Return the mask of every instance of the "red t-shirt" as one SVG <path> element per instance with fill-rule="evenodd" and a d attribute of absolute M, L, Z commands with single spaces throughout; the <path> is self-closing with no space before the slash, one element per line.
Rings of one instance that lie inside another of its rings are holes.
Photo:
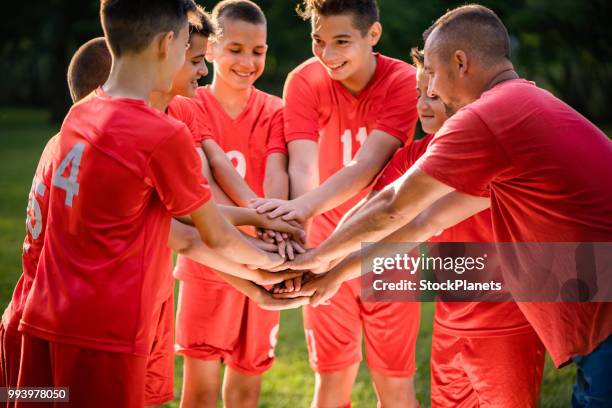
<path fill-rule="evenodd" d="M 211 129 L 211 137 L 226 153 L 234 165 L 237 171 L 258 196 L 264 196 L 263 187 L 267 155 L 276 152 L 286 154 L 282 115 L 283 103 L 280 98 L 258 90 L 253 87 L 249 99 L 245 108 L 237 118 L 232 119 L 218 102 L 209 85 L 197 89 L 195 98 L 191 101 L 191 109 L 197 117 L 199 122 Z M 215 281 L 221 284 L 229 285 L 211 269 L 179 255 L 174 275 L 179 279 L 203 279 Z"/>
<path fill-rule="evenodd" d="M 46 238 L 33 285 L 25 307 L 20 329 L 32 335 L 53 341 L 109 351 L 147 355 L 152 344 L 155 324 L 154 315 L 171 290 L 171 253 L 167 245 L 171 215 L 186 215 L 201 207 L 210 197 L 208 186 L 201 174 L 200 160 L 193 147 L 192 137 L 185 125 L 147 106 L 144 101 L 109 97 L 100 89 L 73 107 L 63 123 L 52 165 L 55 170 L 49 190 L 49 207 Z"/>
<path fill-rule="evenodd" d="M 299 66 L 289 74 L 284 90 L 285 108 L 285 134 L 287 142 L 303 139 L 319 142 L 319 176 L 322 183 L 349 163 L 365 141 L 366 137 L 374 130 L 383 131 L 398 139 L 404 144 L 409 144 L 412 140 L 417 119 L 416 104 L 416 73 L 414 67 L 404 62 L 376 54 L 377 66 L 374 74 L 365 88 L 357 95 L 353 95 L 339 82 L 331 79 L 321 63 L 315 58 L 311 58 Z M 369 187 L 359 194 L 336 208 L 314 218 L 310 239 L 312 245 L 317 245 L 329 236 L 344 214 L 369 192 Z"/>
<path fill-rule="evenodd" d="M 434 319 L 438 331 L 465 337 L 486 337 L 531 332 L 531 327 L 515 303 L 503 302 L 455 302 L 437 301 Z M 493 231 L 490 210 L 485 210 L 444 231 L 439 235 L 431 238 L 430 242 L 493 242 Z M 392 183 L 408 171 L 413 164 L 423 155 L 434 135 L 428 135 L 406 147 L 399 150 L 382 173 L 373 189 L 378 191 Z"/>
<path fill-rule="evenodd" d="M 49 201 L 49 192 L 53 172 L 52 161 L 56 153 L 59 138 L 56 134 L 47 143 L 40 158 L 29 195 L 26 224 L 26 234 L 23 245 L 22 260 L 22 274 L 15 288 L 12 299 L 3 316 L 3 323 L 7 330 L 17 331 L 28 294 L 32 285 L 43 246 L 46 229 L 46 225 Z"/>
<path fill-rule="evenodd" d="M 612 242 L 612 173 L 609 166 L 612 161 L 612 143 L 603 132 L 566 104 L 528 81 L 518 79 L 504 82 L 485 92 L 478 100 L 462 109 L 447 121 L 433 139 L 427 152 L 416 164 L 423 171 L 442 182 L 468 194 L 487 195 L 490 191 L 494 238 L 498 242 Z M 612 303 L 523 303 L 519 306 L 542 340 L 557 366 L 567 362 L 572 356 L 588 354 L 612 333 Z"/>
<path fill-rule="evenodd" d="M 192 99 L 180 96 L 175 96 L 172 100 L 167 109 L 167 113 L 174 118 L 186 124 L 192 135 L 196 147 L 200 147 L 202 142 L 206 139 L 212 138 L 212 133 L 206 124 L 198 119 L 196 112 L 193 106 L 193 101 Z"/>

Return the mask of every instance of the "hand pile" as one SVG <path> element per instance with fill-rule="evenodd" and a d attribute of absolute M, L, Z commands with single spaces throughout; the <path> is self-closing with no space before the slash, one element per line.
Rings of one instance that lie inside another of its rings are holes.
<path fill-rule="evenodd" d="M 268 217 L 272 219 L 277 218 L 294 226 L 299 226 L 300 230 L 292 235 L 287 233 L 270 230 L 258 230 L 258 237 L 261 242 L 257 246 L 264 251 L 278 253 L 284 262 L 260 272 L 266 278 L 257 284 L 268 286 L 258 299 L 254 299 L 263 309 L 276 310 L 293 308 L 308 304 L 314 307 L 321 305 L 327 305 L 340 288 L 341 282 L 337 282 L 330 263 L 325 262 L 318 258 L 316 249 L 305 249 L 306 240 L 303 231 L 303 224 L 310 216 L 309 211 L 296 200 L 289 201 L 276 199 L 256 199 L 249 205 L 261 214 L 267 213 Z M 293 277 L 286 279 L 288 273 L 293 273 Z"/>

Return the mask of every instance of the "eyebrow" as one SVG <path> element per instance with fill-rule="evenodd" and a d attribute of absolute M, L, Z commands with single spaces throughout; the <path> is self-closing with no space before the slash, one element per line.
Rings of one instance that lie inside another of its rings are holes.
<path fill-rule="evenodd" d="M 342 34 L 340 34 L 333 37 L 333 39 L 350 39 L 352 35 L 344 33 Z M 311 34 L 311 37 L 314 38 L 319 38 L 319 35 L 315 34 Z"/>

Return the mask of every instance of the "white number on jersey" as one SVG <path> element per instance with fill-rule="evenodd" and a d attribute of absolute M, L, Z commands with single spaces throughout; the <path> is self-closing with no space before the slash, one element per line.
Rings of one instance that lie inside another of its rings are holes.
<path fill-rule="evenodd" d="M 79 194 L 79 184 L 76 180 L 78 175 L 80 164 L 85 147 L 84 143 L 77 143 L 70 151 L 62 161 L 59 167 L 54 174 L 53 179 L 53 185 L 61 189 L 65 190 L 66 194 L 65 204 L 70 207 L 72 207 L 74 196 Z M 63 174 L 70 164 L 71 168 L 68 178 L 64 177 Z"/>
<path fill-rule="evenodd" d="M 36 198 L 36 195 L 43 197 L 46 191 L 46 187 L 42 181 L 35 176 L 33 180 L 32 187 L 29 195 L 27 212 L 26 225 L 29 232 L 33 240 L 38 239 L 42 230 L 42 214 L 40 204 Z"/>
<path fill-rule="evenodd" d="M 227 156 L 234 166 L 236 170 L 244 180 L 246 173 L 246 159 L 244 155 L 239 151 L 233 150 L 226 153 Z"/>
<path fill-rule="evenodd" d="M 341 137 L 342 148 L 343 162 L 343 166 L 347 166 L 353 158 L 352 149 L 353 151 L 353 139 L 351 130 L 347 128 Z M 359 149 L 364 144 L 367 137 L 367 131 L 365 127 L 360 127 L 356 136 L 356 139 L 359 144 Z"/>
<path fill-rule="evenodd" d="M 275 348 L 278 340 L 279 328 L 279 324 L 278 324 L 274 326 L 270 332 L 269 339 L 271 348 L 268 353 L 268 357 L 270 358 L 274 358 L 275 354 Z"/>

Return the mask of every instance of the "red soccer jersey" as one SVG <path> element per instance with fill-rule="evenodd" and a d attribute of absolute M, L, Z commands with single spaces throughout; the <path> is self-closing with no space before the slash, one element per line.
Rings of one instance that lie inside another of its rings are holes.
<path fill-rule="evenodd" d="M 28 205 L 26 225 L 26 234 L 23 245 L 22 260 L 22 274 L 15 288 L 12 299 L 3 316 L 3 321 L 7 329 L 17 331 L 27 297 L 35 276 L 44 241 L 49 200 L 49 190 L 51 185 L 52 171 L 52 161 L 56 152 L 59 136 L 55 135 L 49 141 L 45 147 L 38 164 L 28 199 Z"/>
<path fill-rule="evenodd" d="M 205 86 L 197 89 L 195 98 L 191 102 L 191 108 L 197 116 L 200 123 L 209 127 L 214 141 L 224 150 L 240 174 L 257 195 L 263 196 L 263 185 L 265 173 L 266 155 L 276 152 L 286 153 L 284 138 L 282 110 L 283 106 L 282 99 L 258 90 L 253 87 L 245 109 L 237 118 L 231 119 L 212 93 L 210 86 Z M 213 270 L 183 257 L 179 257 L 175 270 L 175 275 L 178 279 L 199 278 L 204 277 L 208 280 L 212 280 L 226 284 Z"/>
<path fill-rule="evenodd" d="M 416 164 L 423 171 L 444 183 L 469 194 L 487 196 L 490 192 L 494 237 L 497 242 L 612 242 L 612 173 L 609 165 L 612 161 L 612 142 L 595 126 L 570 107 L 546 91 L 525 80 L 518 79 L 504 82 L 485 92 L 478 100 L 462 109 L 447 121 L 433 139 L 427 152 Z M 531 303 L 521 302 L 519 306 L 542 340 L 557 366 L 567 362 L 572 356 L 588 354 L 612 333 L 612 303 Z"/>
<path fill-rule="evenodd" d="M 436 306 L 435 321 L 439 330 L 455 335 L 464 336 L 490 336 L 512 334 L 531 331 L 531 327 L 515 303 L 473 302 L 453 302 L 437 301 Z M 431 238 L 430 242 L 493 242 L 493 231 L 490 210 L 485 210 L 444 231 L 439 235 Z M 399 150 L 384 170 L 373 190 L 380 190 L 392 183 L 408 171 L 413 164 L 425 153 L 434 135 L 428 135 L 406 147 Z"/>
<path fill-rule="evenodd" d="M 309 59 L 289 74 L 284 90 L 285 106 L 285 134 L 287 142 L 302 139 L 317 141 L 319 145 L 319 176 L 322 183 L 349 163 L 372 131 L 379 130 L 397 138 L 404 144 L 411 143 L 417 119 L 416 104 L 416 76 L 414 67 L 402 61 L 376 54 L 377 64 L 375 72 L 368 84 L 358 95 L 353 95 L 339 82 L 331 79 L 319 61 L 315 58 Z M 330 235 L 344 214 L 369 192 L 368 188 L 342 205 L 316 217 L 313 222 L 310 240 L 312 245 L 317 245 Z"/>
<path fill-rule="evenodd" d="M 46 238 L 33 286 L 27 300 L 20 327 L 26 333 L 52 341 L 108 351 L 148 355 L 155 328 L 154 314 L 162 302 L 168 298 L 171 278 L 171 254 L 167 244 L 171 215 L 185 215 L 201 207 L 211 196 L 201 172 L 200 160 L 193 148 L 192 137 L 184 125 L 146 106 L 145 101 L 109 97 L 100 89 L 73 107 L 63 123 L 52 165 L 54 169 L 53 180 L 49 188 L 49 208 Z"/>
<path fill-rule="evenodd" d="M 169 105 L 167 111 L 168 114 L 178 120 L 186 124 L 192 135 L 196 147 L 200 147 L 202 142 L 206 139 L 212 138 L 212 134 L 206 123 L 200 121 L 193 106 L 193 101 L 192 99 L 180 96 L 175 96 Z"/>

